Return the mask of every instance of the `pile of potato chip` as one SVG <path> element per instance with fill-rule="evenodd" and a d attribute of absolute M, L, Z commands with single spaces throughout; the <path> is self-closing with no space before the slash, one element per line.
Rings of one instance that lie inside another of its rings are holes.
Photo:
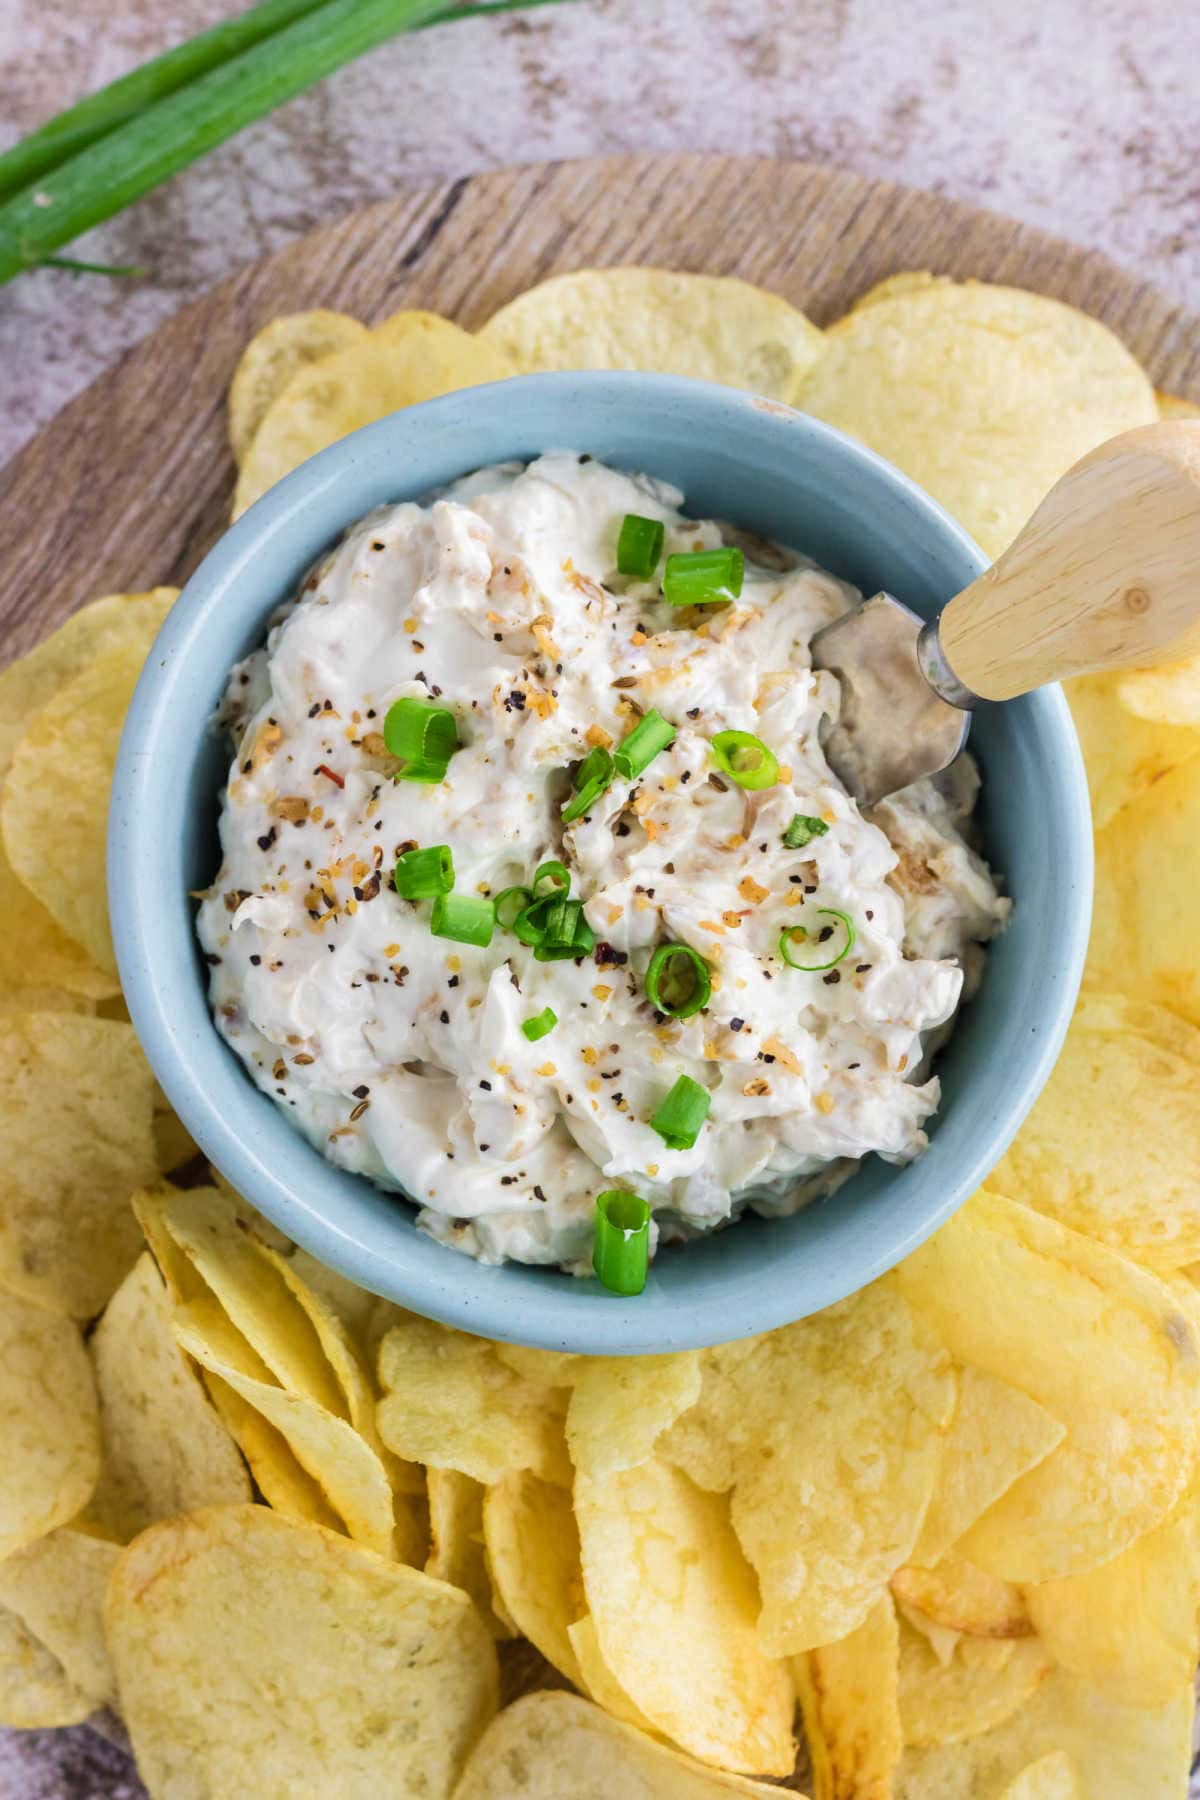
<path fill-rule="evenodd" d="M 157 1089 L 122 1006 L 107 922 L 102 855 L 107 798 L 122 718 L 172 592 L 97 600 L 0 679 L 0 1143 L 0 1723 L 31 1728 L 119 1713 L 151 1794 L 420 1794 L 428 1800 L 699 1800 L 779 1793 L 804 1728 L 816 1800 L 1142 1800 L 1186 1793 L 1200 1588 L 1200 660 L 1075 682 L 1070 696 L 1086 752 L 1097 826 L 1098 908 L 1084 992 L 1051 1083 L 984 1190 L 900 1269 L 827 1312 L 756 1339 L 671 1357 L 582 1358 L 469 1338 L 359 1291 L 283 1237 L 205 1166 Z M 474 336 L 428 313 L 403 313 L 374 328 L 326 311 L 276 320 L 248 346 L 229 398 L 240 510 L 313 452 L 383 413 L 448 390 L 534 368 L 636 367 L 703 376 L 791 401 L 853 432 L 923 482 L 996 555 L 1069 463 L 1114 431 L 1192 407 L 1162 398 L 1110 332 L 1072 309 L 1023 291 L 897 274 L 824 333 L 780 298 L 727 279 L 617 269 L 563 276 L 523 295 Z"/>

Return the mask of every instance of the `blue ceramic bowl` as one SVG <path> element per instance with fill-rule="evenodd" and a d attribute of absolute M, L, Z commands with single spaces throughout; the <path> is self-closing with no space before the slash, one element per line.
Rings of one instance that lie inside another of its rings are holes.
<path fill-rule="evenodd" d="M 898 1262 L 956 1210 L 1002 1154 L 1047 1078 L 1069 1019 L 1084 958 L 1091 899 L 1091 836 L 1086 783 L 1068 709 L 1057 688 L 978 712 L 971 739 L 985 776 L 980 816 L 988 856 L 1016 901 L 1011 927 L 992 947 L 983 984 L 939 1061 L 944 1093 L 926 1154 L 904 1169 L 871 1158 L 835 1196 L 783 1221 L 746 1218 L 732 1229 L 662 1255 L 638 1300 L 617 1299 L 594 1282 L 521 1266 L 486 1267 L 419 1234 L 408 1205 L 327 1164 L 248 1077 L 211 1022 L 189 891 L 207 885 L 218 863 L 216 824 L 228 753 L 208 726 L 232 664 L 263 640 L 268 616 L 344 528 L 377 504 L 416 497 L 479 466 L 564 446 L 677 483 L 695 515 L 725 517 L 803 550 L 869 594 L 882 587 L 928 616 L 985 567 L 980 551 L 935 503 L 891 466 L 832 429 L 786 408 L 728 388 L 645 374 L 566 373 L 533 376 L 453 394 L 381 420 L 321 453 L 277 486 L 225 535 L 189 583 L 154 646 L 128 716 L 112 793 L 108 867 L 113 928 L 128 1008 L 162 1086 L 195 1139 L 232 1184 L 292 1238 L 360 1284 L 418 1312 L 479 1334 L 586 1353 L 645 1353 L 706 1345 L 773 1328 L 831 1304 Z"/>

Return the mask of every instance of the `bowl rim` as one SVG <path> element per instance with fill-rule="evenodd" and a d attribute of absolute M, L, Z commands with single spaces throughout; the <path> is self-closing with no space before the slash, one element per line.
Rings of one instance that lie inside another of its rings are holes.
<path fill-rule="evenodd" d="M 485 430 L 488 409 L 513 403 L 515 386 L 530 394 L 583 389 L 615 406 L 648 398 L 731 418 L 753 408 L 765 430 L 782 421 L 849 465 L 858 463 L 902 498 L 930 543 L 938 537 L 982 573 L 988 561 L 966 532 L 915 482 L 859 442 L 807 414 L 746 392 L 680 377 L 628 372 L 575 371 L 520 376 L 452 393 L 377 420 L 333 444 L 284 478 L 222 534 L 188 581 L 150 651 L 127 715 L 112 786 L 108 843 L 109 911 L 126 1004 L 148 1059 L 171 1104 L 207 1157 L 246 1199 L 308 1251 L 360 1285 L 422 1315 L 485 1337 L 598 1354 L 631 1354 L 697 1348 L 772 1329 L 833 1303 L 889 1270 L 951 1216 L 994 1166 L 1045 1084 L 1068 1028 L 1086 952 L 1091 906 L 1092 851 L 1086 779 L 1069 709 L 1060 688 L 1046 688 L 1029 697 L 1055 750 L 1055 773 L 1070 811 L 1088 823 L 1064 849 L 1079 876 L 1079 906 L 1060 925 L 1046 1009 L 1028 1059 L 1014 1077 L 1003 1120 L 916 1225 L 863 1255 L 852 1277 L 798 1310 L 781 1282 L 740 1284 L 711 1308 L 714 1320 L 676 1302 L 665 1311 L 652 1274 L 645 1294 L 630 1302 L 606 1294 L 600 1307 L 578 1303 L 597 1284 L 555 1274 L 535 1317 L 503 1297 L 497 1270 L 414 1232 L 441 1260 L 435 1273 L 423 1251 L 385 1265 L 378 1249 L 306 1200 L 229 1122 L 222 1102 L 248 1087 L 262 1107 L 274 1108 L 215 1030 L 200 974 L 189 907 L 188 943 L 169 921 L 168 895 L 157 896 L 156 743 L 171 731 L 171 698 L 212 614 L 248 579 L 249 564 L 282 543 L 314 498 L 346 486 L 342 530 L 369 510 L 353 498 L 355 460 L 423 430 L 431 441 L 466 415 Z M 172 1016 L 169 999 L 183 963 L 194 973 L 216 1058 L 196 1047 L 207 1068 L 196 1067 Z M 290 1124 L 295 1143 L 329 1173 L 344 1177 Z M 390 1203 L 395 1201 L 361 1177 L 350 1177 Z"/>

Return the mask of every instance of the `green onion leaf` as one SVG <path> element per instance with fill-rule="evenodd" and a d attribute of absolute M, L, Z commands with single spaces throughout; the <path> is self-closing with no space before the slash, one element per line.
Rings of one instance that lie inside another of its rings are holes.
<path fill-rule="evenodd" d="M 474 896 L 443 894 L 435 899 L 430 918 L 430 930 L 434 936 L 486 948 L 492 940 L 495 921 L 494 904 L 492 900 Z"/>
<path fill-rule="evenodd" d="M 452 853 L 448 846 L 440 845 L 405 852 L 398 859 L 395 871 L 395 890 L 401 898 L 414 900 L 434 897 L 452 891 L 455 877 Z"/>
<path fill-rule="evenodd" d="M 795 814 L 782 835 L 782 841 L 785 847 L 796 849 L 804 847 L 814 838 L 826 835 L 829 830 L 828 824 L 820 818 L 807 815 Z"/>
<path fill-rule="evenodd" d="M 533 898 L 543 898 L 545 893 L 551 893 L 557 898 L 563 899 L 568 896 L 571 885 L 571 875 L 565 864 L 557 860 L 549 860 L 539 865 L 534 874 L 532 881 Z M 549 889 L 543 890 L 543 881 L 550 884 Z"/>
<path fill-rule="evenodd" d="M 665 530 L 663 522 L 632 514 L 626 514 L 620 528 L 617 551 L 617 568 L 622 575 L 642 579 L 650 579 L 661 557 L 665 539 Z"/>
<path fill-rule="evenodd" d="M 629 1297 L 639 1295 L 645 1287 L 649 1256 L 650 1207 L 643 1198 L 627 1190 L 609 1190 L 597 1196 L 593 1262 L 596 1275 L 604 1287 L 615 1293 Z"/>
<path fill-rule="evenodd" d="M 521 1029 L 525 1037 L 531 1042 L 538 1041 L 551 1032 L 558 1023 L 557 1016 L 551 1007 L 547 1006 L 537 1015 L 523 1022 Z"/>
<path fill-rule="evenodd" d="M 652 1116 L 650 1124 L 671 1150 L 686 1150 L 693 1147 L 710 1108 L 711 1096 L 707 1089 L 687 1075 L 681 1075 Z"/>
<path fill-rule="evenodd" d="M 573 781 L 574 795 L 563 809 L 561 816 L 564 824 L 569 824 L 584 816 L 607 789 L 612 780 L 615 769 L 614 759 L 608 750 L 598 746 L 590 750 L 580 764 Z"/>
<path fill-rule="evenodd" d="M 531 890 L 523 886 L 511 886 L 504 889 L 494 897 L 493 901 L 496 923 L 501 929 L 514 931 L 519 916 L 529 905 L 533 898 Z"/>
<path fill-rule="evenodd" d="M 659 753 L 670 745 L 676 736 L 676 730 L 658 710 L 652 709 L 638 723 L 619 745 L 614 755 L 616 772 L 628 780 L 636 779 Z"/>
<path fill-rule="evenodd" d="M 761 739 L 747 732 L 728 730 L 717 733 L 712 741 L 714 757 L 721 771 L 740 787 L 750 790 L 760 790 L 772 786 L 778 778 L 778 762 L 773 752 Z"/>
<path fill-rule="evenodd" d="M 658 946 L 652 955 L 645 977 L 645 991 L 654 1008 L 668 1018 L 686 1019 L 706 1007 L 711 996 L 711 976 L 708 963 L 689 945 L 672 942 Z"/>
<path fill-rule="evenodd" d="M 535 950 L 535 959 L 539 961 L 573 960 L 590 952 L 595 944 L 594 934 L 583 915 L 582 902 L 555 899 L 545 915 L 545 928 Z"/>
<path fill-rule="evenodd" d="M 664 597 L 672 606 L 698 605 L 729 601 L 741 595 L 744 575 L 744 555 L 740 548 L 730 546 L 719 549 L 670 555 L 667 559 L 662 584 Z"/>
<path fill-rule="evenodd" d="M 819 914 L 839 920 L 844 928 L 845 940 L 841 947 L 831 959 L 823 962 L 808 964 L 796 961 L 791 953 L 793 943 L 807 941 L 810 935 L 803 926 L 788 926 L 781 932 L 778 945 L 779 954 L 788 967 L 804 972 L 823 972 L 834 968 L 845 959 L 856 940 L 856 929 L 849 914 L 833 908 L 817 908 Z"/>
<path fill-rule="evenodd" d="M 440 705 L 406 696 L 393 703 L 385 717 L 383 734 L 388 752 L 405 764 L 396 779 L 436 784 L 444 779 L 451 758 L 459 744 L 456 722 L 453 713 Z"/>
<path fill-rule="evenodd" d="M 559 903 L 559 895 L 551 892 L 533 901 L 520 912 L 513 923 L 512 930 L 519 940 L 530 947 L 541 943 L 545 933 L 548 916 L 551 908 Z"/>

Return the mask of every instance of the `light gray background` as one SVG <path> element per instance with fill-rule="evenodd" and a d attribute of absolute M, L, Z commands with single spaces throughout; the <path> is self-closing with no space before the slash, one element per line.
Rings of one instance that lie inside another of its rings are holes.
<path fill-rule="evenodd" d="M 1195 0 L 677 0 L 577 0 L 559 9 L 438 28 L 379 50 L 255 127 L 80 244 L 77 254 L 150 265 L 152 278 L 136 285 L 43 271 L 0 289 L 0 463 L 123 350 L 233 267 L 398 186 L 514 162 L 629 150 L 710 149 L 815 159 L 970 199 L 1100 249 L 1200 308 L 1200 10 Z M 0 0 L 0 148 L 79 95 L 181 38 L 240 10 L 241 0 Z M 126 1765 L 86 1728 L 55 1734 L 0 1734 L 0 1800 L 135 1800 Z"/>

